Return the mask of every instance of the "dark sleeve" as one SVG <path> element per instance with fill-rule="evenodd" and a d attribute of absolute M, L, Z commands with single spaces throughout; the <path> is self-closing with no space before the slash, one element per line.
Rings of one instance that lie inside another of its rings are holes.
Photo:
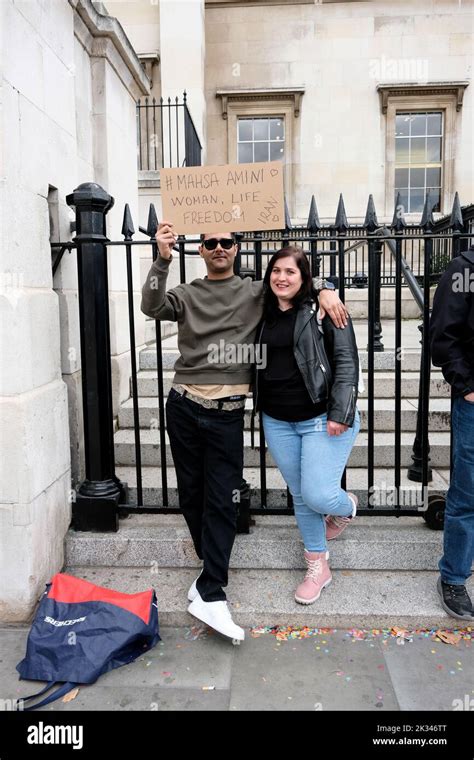
<path fill-rule="evenodd" d="M 461 257 L 456 257 L 442 276 L 434 295 L 429 334 L 430 346 L 433 364 L 441 368 L 444 378 L 453 388 L 455 395 L 465 395 L 474 390 L 474 380 L 472 368 L 466 352 L 466 344 L 463 340 L 463 335 L 468 319 L 472 294 L 463 286 L 466 270 L 468 274 L 467 280 L 469 283 L 470 268 L 467 262 Z"/>
<path fill-rule="evenodd" d="M 332 367 L 333 375 L 328 404 L 327 419 L 352 427 L 354 422 L 358 392 L 359 362 L 357 345 L 352 322 L 349 316 L 347 327 L 343 328 L 337 328 L 327 314 L 323 320 L 323 327 L 326 350 Z"/>

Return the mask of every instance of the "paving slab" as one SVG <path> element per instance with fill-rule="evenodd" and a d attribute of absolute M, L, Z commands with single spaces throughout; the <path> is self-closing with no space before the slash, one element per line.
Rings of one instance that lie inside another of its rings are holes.
<path fill-rule="evenodd" d="M 248 645 L 239 647 L 234 661 L 230 702 L 230 710 L 299 710 L 314 711 L 339 710 L 398 710 L 398 703 L 387 671 L 379 669 L 383 659 L 380 642 L 376 641 L 373 648 L 353 646 L 345 633 L 339 631 L 335 633 L 312 636 L 302 640 L 290 640 L 279 642 L 270 634 L 251 640 Z"/>
<path fill-rule="evenodd" d="M 400 640 L 387 640 L 383 647 L 384 658 L 400 705 L 401 710 L 453 710 L 456 705 L 464 705 L 472 700 L 471 710 L 474 710 L 474 649 L 471 641 L 462 640 L 456 645 L 447 645 L 442 642 L 436 642 L 422 635 L 416 635 L 411 643 L 400 646 Z"/>

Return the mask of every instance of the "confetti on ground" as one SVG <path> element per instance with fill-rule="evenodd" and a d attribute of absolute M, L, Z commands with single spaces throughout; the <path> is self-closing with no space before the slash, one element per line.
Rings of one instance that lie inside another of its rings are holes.
<path fill-rule="evenodd" d="M 446 643 L 454 644 L 461 641 L 472 642 L 474 638 L 474 628 L 470 627 L 462 629 L 457 628 L 453 629 L 407 629 L 396 626 L 384 629 L 350 629 L 346 631 L 332 628 L 318 628 L 286 626 L 258 626 L 250 629 L 251 636 L 255 638 L 269 634 L 274 635 L 278 642 L 299 639 L 304 639 L 316 636 L 326 636 L 342 631 L 351 642 L 362 641 L 368 641 L 372 647 L 374 639 L 382 638 L 382 643 L 386 644 L 389 639 L 396 639 L 398 643 L 412 642 L 415 636 L 422 638 L 431 638 L 434 642 L 437 638 Z M 325 639 L 322 643 L 327 643 Z"/>
<path fill-rule="evenodd" d="M 444 643 L 452 645 L 457 645 L 461 639 L 461 635 L 452 633 L 440 630 L 436 632 L 436 634 L 439 640 L 440 640 Z"/>
<path fill-rule="evenodd" d="M 192 641 L 196 640 L 200 638 L 205 638 L 209 635 L 210 631 L 207 627 L 194 626 L 190 628 L 187 628 L 184 637 L 186 640 L 190 640 Z"/>
<path fill-rule="evenodd" d="M 62 702 L 66 703 L 71 701 L 76 698 L 79 692 L 79 688 L 76 688 L 66 694 L 63 699 Z"/>

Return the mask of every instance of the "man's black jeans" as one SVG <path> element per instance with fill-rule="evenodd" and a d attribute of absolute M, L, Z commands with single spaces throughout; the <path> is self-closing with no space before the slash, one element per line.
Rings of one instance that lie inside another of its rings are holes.
<path fill-rule="evenodd" d="M 197 589 L 203 600 L 208 602 L 226 600 L 222 587 L 227 585 L 229 561 L 236 533 L 237 511 L 243 468 L 243 437 L 244 409 L 226 410 L 208 409 L 170 389 L 166 406 L 167 427 L 177 478 L 180 507 L 188 525 L 197 555 L 204 560 L 204 569 L 197 582 Z"/>

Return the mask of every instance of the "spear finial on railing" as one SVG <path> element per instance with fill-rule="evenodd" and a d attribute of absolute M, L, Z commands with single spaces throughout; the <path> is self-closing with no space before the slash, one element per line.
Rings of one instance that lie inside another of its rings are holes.
<path fill-rule="evenodd" d="M 464 224 L 460 202 L 458 192 L 456 191 L 454 199 L 453 204 L 450 220 L 450 226 L 454 229 L 452 230 L 460 232 L 464 229 Z"/>
<path fill-rule="evenodd" d="M 335 229 L 339 232 L 345 232 L 349 227 L 348 221 L 346 215 L 342 193 L 341 192 L 339 199 L 338 205 L 335 222 Z"/>
<path fill-rule="evenodd" d="M 404 217 L 404 207 L 401 203 L 400 193 L 398 190 L 397 194 L 392 222 L 391 227 L 396 232 L 402 232 L 406 225 Z"/>
<path fill-rule="evenodd" d="M 425 231 L 429 231 L 433 228 L 435 221 L 433 217 L 433 208 L 435 204 L 435 198 L 431 196 L 430 190 L 428 190 L 426 196 L 421 220 L 420 225 Z"/>
<path fill-rule="evenodd" d="M 365 219 L 363 224 L 363 228 L 367 229 L 368 232 L 372 233 L 379 227 L 374 203 L 373 194 L 369 194 L 368 202 Z"/>
<path fill-rule="evenodd" d="M 153 203 L 150 203 L 148 218 L 147 225 L 147 235 L 151 238 L 155 237 L 158 227 L 158 220 L 155 208 Z"/>
<path fill-rule="evenodd" d="M 285 220 L 285 230 L 291 230 L 292 228 L 291 219 L 289 213 L 286 197 L 285 195 L 284 200 Z"/>
<path fill-rule="evenodd" d="M 307 224 L 308 231 L 311 233 L 316 233 L 321 227 L 316 203 L 314 195 L 312 195 L 308 219 Z"/>
<path fill-rule="evenodd" d="M 132 218 L 128 202 L 127 204 L 126 202 L 124 210 L 123 221 L 121 233 L 126 239 L 131 239 L 135 232 Z"/>

